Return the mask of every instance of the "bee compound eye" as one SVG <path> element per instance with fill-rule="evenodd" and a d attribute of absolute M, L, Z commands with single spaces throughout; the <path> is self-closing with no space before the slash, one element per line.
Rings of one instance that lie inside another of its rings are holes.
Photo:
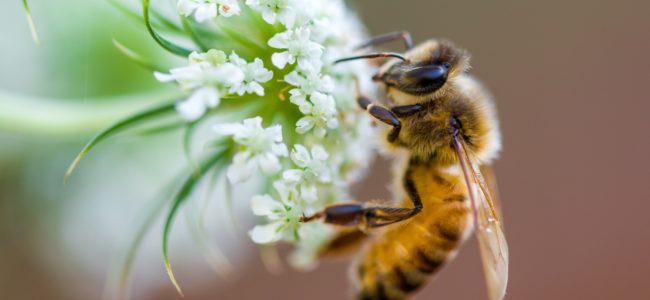
<path fill-rule="evenodd" d="M 438 82 L 446 80 L 447 74 L 447 69 L 441 66 L 431 66 L 429 67 L 425 67 L 419 68 L 409 72 L 409 76 L 415 79 L 423 82 L 428 83 Z"/>

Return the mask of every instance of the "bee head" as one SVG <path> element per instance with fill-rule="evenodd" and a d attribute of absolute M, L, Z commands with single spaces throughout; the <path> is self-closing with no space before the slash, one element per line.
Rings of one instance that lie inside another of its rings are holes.
<path fill-rule="evenodd" d="M 429 40 L 410 50 L 404 56 L 404 60 L 393 59 L 384 64 L 377 75 L 373 76 L 373 80 L 383 82 L 387 87 L 396 89 L 408 94 L 419 96 L 435 93 L 445 86 L 445 84 L 459 74 L 465 71 L 469 65 L 469 56 L 465 50 L 454 46 L 451 42 L 445 41 Z"/>

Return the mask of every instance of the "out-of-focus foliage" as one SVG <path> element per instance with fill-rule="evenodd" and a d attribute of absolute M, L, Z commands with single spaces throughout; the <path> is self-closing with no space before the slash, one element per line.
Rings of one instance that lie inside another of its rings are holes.
<path fill-rule="evenodd" d="M 108 1 L 94 1 L 72 0 L 60 1 L 30 0 L 29 5 L 40 36 L 40 45 L 35 45 L 20 2 L 16 1 L 4 1 L 0 6 L 0 66 L 0 90 L 50 98 L 87 100 L 90 98 L 124 94 L 143 91 L 161 87 L 152 77 L 150 72 L 140 67 L 120 52 L 112 43 L 113 38 L 150 57 L 162 59 L 162 52 L 148 36 L 140 20 L 130 17 L 117 9 Z"/>
<path fill-rule="evenodd" d="M 129 114 L 164 98 L 171 89 L 155 81 L 150 71 L 138 66 L 112 44 L 115 39 L 162 65 L 171 65 L 168 58 L 149 37 L 140 20 L 130 17 L 112 6 L 109 1 L 64 0 L 60 1 L 30 0 L 29 6 L 41 42 L 37 45 L 32 38 L 22 1 L 0 1 L 0 241 L 0 289 L 3 299 L 94 299 L 100 298 L 106 274 L 118 246 L 129 238 L 127 228 L 133 226 L 138 213 L 157 191 L 145 187 L 169 181 L 182 160 L 180 148 L 167 147 L 176 136 L 155 136 L 144 143 L 134 137 L 115 144 L 107 144 L 97 152 L 104 155 L 102 159 L 89 161 L 71 184 L 63 185 L 63 173 L 76 152 L 91 135 Z M 118 160 L 126 162 L 123 168 L 114 168 L 110 162 Z M 172 165 L 157 168 L 164 156 Z M 131 204 L 129 211 L 123 209 L 125 203 Z M 161 264 L 157 257 L 152 257 L 156 265 Z M 132 164 L 135 159 L 140 161 L 137 167 Z M 89 237 L 99 238 L 92 244 Z M 161 177 L 151 178 L 155 172 Z M 137 6 L 140 1 L 130 1 Z"/>

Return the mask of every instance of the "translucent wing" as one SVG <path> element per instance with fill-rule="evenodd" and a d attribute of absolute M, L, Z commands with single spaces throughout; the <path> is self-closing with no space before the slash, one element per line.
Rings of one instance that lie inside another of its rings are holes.
<path fill-rule="evenodd" d="M 479 243 L 480 250 L 489 298 L 491 300 L 500 300 L 504 298 L 506 290 L 508 278 L 508 247 L 500 220 L 498 210 L 494 203 L 493 199 L 487 184 L 479 169 L 479 165 L 470 158 L 466 150 L 465 144 L 463 140 L 460 136 L 454 136 L 454 145 L 456 149 L 467 187 L 474 215 L 476 237 Z"/>

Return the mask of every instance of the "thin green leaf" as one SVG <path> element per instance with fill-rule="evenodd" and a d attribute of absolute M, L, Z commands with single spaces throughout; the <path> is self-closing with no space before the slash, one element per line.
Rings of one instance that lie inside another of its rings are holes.
<path fill-rule="evenodd" d="M 181 187 L 175 196 L 170 209 L 166 218 L 163 233 L 162 245 L 163 249 L 163 258 L 168 275 L 172 283 L 180 295 L 183 295 L 182 291 L 173 273 L 168 256 L 168 246 L 169 236 L 174 219 L 180 207 L 190 195 L 197 184 L 204 175 L 195 176 L 197 175 L 192 174 L 184 181 Z M 220 162 L 224 162 L 227 157 L 223 155 L 225 152 L 223 149 L 200 164 L 200 174 L 205 174 L 205 172 Z"/>
<path fill-rule="evenodd" d="M 27 0 L 23 0 L 23 4 L 28 24 L 29 25 L 32 38 L 36 45 L 40 45 L 40 40 L 33 20 L 29 7 Z"/>
<path fill-rule="evenodd" d="M 150 128 L 144 128 L 141 130 L 137 130 L 130 135 L 143 137 L 146 136 L 150 136 L 167 133 L 178 129 L 182 127 L 188 123 L 185 121 L 178 121 L 174 122 L 148 127 Z"/>
<path fill-rule="evenodd" d="M 192 122 L 187 124 L 186 124 L 184 133 L 183 134 L 183 152 L 185 157 L 190 165 L 193 172 L 195 176 L 200 176 L 200 169 L 196 160 L 192 156 L 191 145 L 193 133 L 196 126 L 197 122 Z"/>
<path fill-rule="evenodd" d="M 211 243 L 209 236 L 207 232 L 205 222 L 213 196 L 214 188 L 216 185 L 216 179 L 220 178 L 222 170 L 215 169 L 211 173 L 210 177 L 207 181 L 207 186 L 203 198 L 198 198 L 191 202 L 190 209 L 186 209 L 185 219 L 191 234 L 193 238 L 198 245 L 204 257 L 210 266 L 220 277 L 225 278 L 232 272 L 233 267 L 228 259 L 216 244 Z"/>
<path fill-rule="evenodd" d="M 150 15 L 149 13 L 150 9 L 149 0 L 143 0 L 143 14 L 145 25 L 148 31 L 154 40 L 162 47 L 172 53 L 183 57 L 187 57 L 192 51 L 185 48 L 181 46 L 175 44 L 167 40 L 158 34 L 153 28 L 150 22 Z"/>
<path fill-rule="evenodd" d="M 160 116 L 174 111 L 175 102 L 172 102 L 142 112 L 122 120 L 109 127 L 97 135 L 89 141 L 75 158 L 68 168 L 63 180 L 66 182 L 69 178 L 82 158 L 95 146 L 100 142 L 114 135 L 141 123 L 152 118 Z"/>
<path fill-rule="evenodd" d="M 137 64 L 151 71 L 156 71 L 161 72 L 164 68 L 154 65 L 156 64 L 146 60 L 143 56 L 128 48 L 113 37 L 113 43 L 116 48 L 122 53 L 133 61 Z"/>

